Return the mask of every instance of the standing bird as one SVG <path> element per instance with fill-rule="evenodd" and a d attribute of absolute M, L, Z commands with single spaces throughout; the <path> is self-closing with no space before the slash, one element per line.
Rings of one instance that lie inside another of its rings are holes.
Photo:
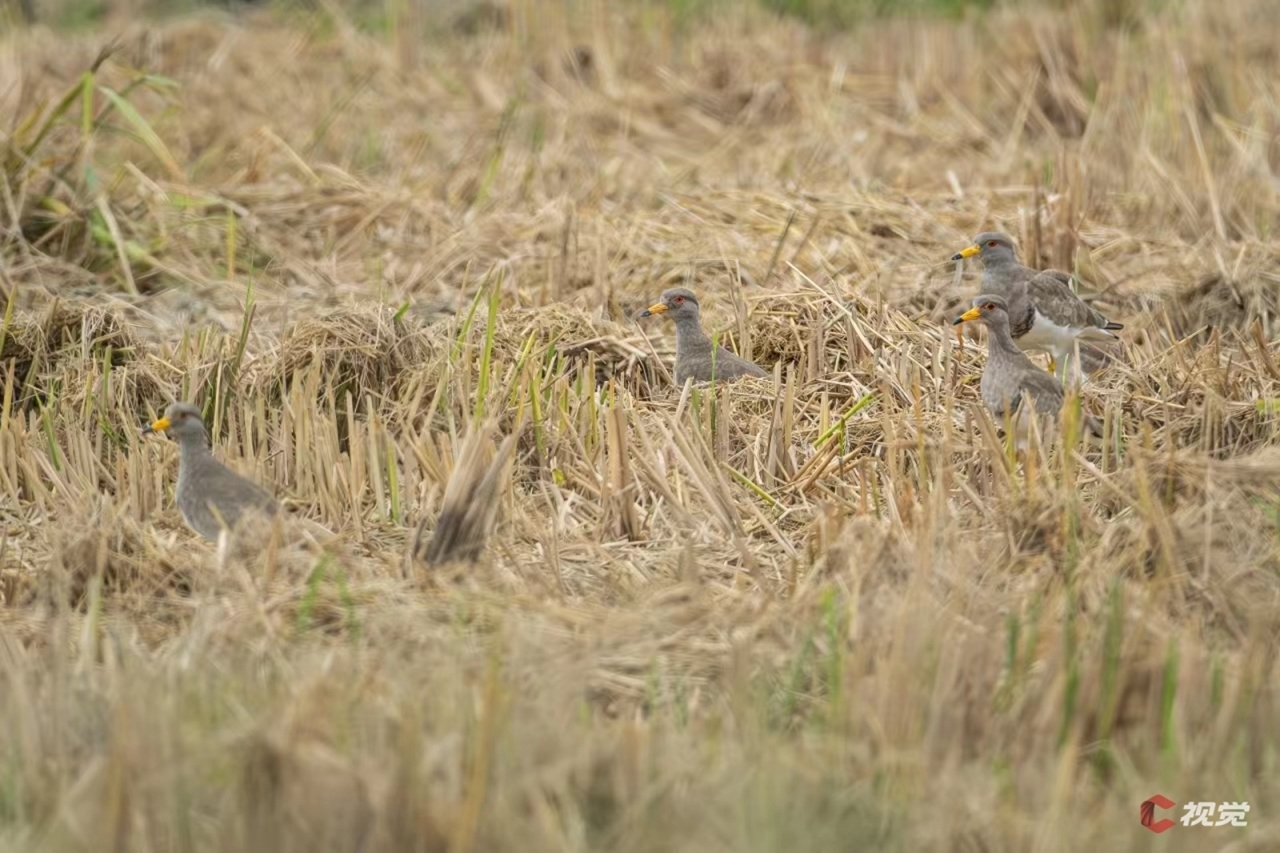
<path fill-rule="evenodd" d="M 977 255 L 984 265 L 981 294 L 999 295 L 1007 302 L 1011 336 L 1020 349 L 1047 352 L 1050 356 L 1050 370 L 1054 370 L 1061 382 L 1066 382 L 1067 361 L 1073 355 L 1076 340 L 1097 343 L 1110 343 L 1119 340 L 1113 332 L 1123 329 L 1123 325 L 1110 320 L 1081 300 L 1071 289 L 1072 275 L 1056 270 L 1037 271 L 1018 263 L 1012 242 L 1008 236 L 997 232 L 985 232 L 974 237 L 974 243 L 952 256 L 951 260 L 958 261 Z M 1078 365 L 1073 374 L 1079 375 Z"/>
<path fill-rule="evenodd" d="M 702 329 L 698 302 L 694 293 L 686 288 L 678 287 L 663 291 L 660 302 L 640 312 L 640 318 L 664 313 L 674 320 L 676 327 L 675 381 L 682 386 L 688 377 L 698 382 L 718 380 L 731 381 L 745 376 L 768 377 L 769 373 L 757 365 L 721 347 L 715 346 Z"/>
<path fill-rule="evenodd" d="M 980 380 L 980 394 L 984 403 L 999 421 L 1009 414 L 1014 425 L 1015 443 L 1019 450 L 1025 450 L 1032 416 L 1038 417 L 1042 432 L 1057 419 L 1064 401 L 1064 387 L 1055 377 L 1037 367 L 1015 343 L 1010 330 L 1010 319 L 1005 298 L 995 294 L 983 294 L 973 300 L 973 307 L 955 319 L 953 325 L 979 319 L 987 328 L 988 356 Z"/>
<path fill-rule="evenodd" d="M 207 434 L 198 408 L 190 403 L 174 402 L 167 407 L 163 417 L 142 430 L 143 435 L 167 431 L 177 440 L 179 447 L 179 466 L 176 493 L 176 503 L 187 525 L 206 539 L 216 542 L 222 529 L 233 530 L 243 518 L 251 515 L 274 516 L 280 511 L 275 499 L 254 483 L 236 473 L 214 458 L 208 446 Z"/>

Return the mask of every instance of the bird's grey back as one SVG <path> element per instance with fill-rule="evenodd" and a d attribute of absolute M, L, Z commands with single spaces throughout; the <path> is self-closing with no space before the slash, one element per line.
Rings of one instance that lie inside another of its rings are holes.
<path fill-rule="evenodd" d="M 1081 328 L 1091 326 L 1104 329 L 1108 322 L 1107 318 L 1091 306 L 1081 300 L 1072 288 L 1073 279 L 1070 275 L 1054 270 L 1048 270 L 1031 277 L 1026 284 L 1027 295 L 1042 315 L 1059 325 Z"/>
<path fill-rule="evenodd" d="M 745 376 L 768 377 L 769 373 L 759 366 L 742 358 L 722 347 L 715 347 L 714 352 L 714 365 L 711 346 L 704 350 L 692 353 L 685 352 L 677 359 L 676 370 L 676 381 L 681 384 L 690 376 L 696 381 L 709 381 L 713 379 L 728 380 Z"/>
<path fill-rule="evenodd" d="M 209 540 L 216 540 L 223 524 L 234 528 L 246 513 L 257 512 L 270 516 L 279 512 L 279 505 L 271 495 L 251 481 L 241 476 L 220 462 L 207 450 L 185 448 L 180 461 L 176 500 L 183 517 L 195 531 Z"/>

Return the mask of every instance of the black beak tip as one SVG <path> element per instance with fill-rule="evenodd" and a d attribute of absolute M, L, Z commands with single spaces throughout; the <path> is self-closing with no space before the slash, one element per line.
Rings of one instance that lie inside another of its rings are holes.
<path fill-rule="evenodd" d="M 951 257 L 951 261 L 958 261 L 963 260 L 963 255 L 960 253 L 956 253 Z"/>
<path fill-rule="evenodd" d="M 636 314 L 637 318 L 643 318 L 647 317 L 652 316 L 652 312 L 647 308 L 642 310 Z"/>
<path fill-rule="evenodd" d="M 957 317 L 953 320 L 952 325 L 955 326 L 961 325 L 965 321 L 961 317 Z"/>

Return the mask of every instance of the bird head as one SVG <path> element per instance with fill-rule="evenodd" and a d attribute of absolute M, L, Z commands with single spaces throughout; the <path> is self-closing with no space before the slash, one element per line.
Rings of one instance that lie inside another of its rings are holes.
<path fill-rule="evenodd" d="M 954 320 L 952 325 L 956 325 L 975 320 L 980 320 L 989 325 L 993 322 L 1002 320 L 1007 323 L 1007 304 L 1002 297 L 992 294 L 983 294 L 973 300 L 972 307 Z"/>
<path fill-rule="evenodd" d="M 696 320 L 699 316 L 699 305 L 695 294 L 687 288 L 680 287 L 669 289 L 663 292 L 659 302 L 641 311 L 639 317 L 646 317 L 656 315 L 667 315 L 678 322 L 687 318 Z"/>
<path fill-rule="evenodd" d="M 976 256 L 986 265 L 1012 262 L 1016 261 L 1016 255 L 1012 241 L 1008 236 L 998 232 L 985 232 L 976 236 L 973 243 L 951 257 L 952 262 Z"/>
<path fill-rule="evenodd" d="M 188 436 L 203 436 L 205 431 L 199 408 L 190 403 L 182 402 L 174 402 L 167 407 L 163 416 L 142 430 L 143 435 L 161 432 L 167 432 L 175 437 L 180 439 Z"/>

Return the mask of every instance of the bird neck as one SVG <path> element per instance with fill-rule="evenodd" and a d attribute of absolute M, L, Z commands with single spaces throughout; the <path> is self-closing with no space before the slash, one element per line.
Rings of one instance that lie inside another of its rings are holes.
<path fill-rule="evenodd" d="M 1007 322 L 996 322 L 988 325 L 988 345 L 989 357 L 994 357 L 998 355 L 1021 354 L 1021 350 L 1017 346 L 1013 339 Z"/>
<path fill-rule="evenodd" d="M 1012 281 L 1018 277 L 1014 274 L 1018 267 L 1016 260 L 1008 256 L 998 256 L 984 263 L 983 284 L 983 290 L 990 293 L 1000 294 L 1008 298 L 1011 291 Z"/>
<path fill-rule="evenodd" d="M 177 437 L 180 451 L 180 465 L 183 460 L 195 460 L 211 456 L 206 435 L 202 431 L 201 432 L 187 433 Z"/>
<path fill-rule="evenodd" d="M 698 318 L 688 317 L 676 321 L 676 329 L 677 349 L 683 352 L 711 351 L 712 343 L 701 327 Z"/>
<path fill-rule="evenodd" d="M 990 270 L 1001 270 L 1017 266 L 1017 262 L 1014 256 L 1006 254 L 998 254 L 991 257 L 984 259 L 984 268 Z"/>

